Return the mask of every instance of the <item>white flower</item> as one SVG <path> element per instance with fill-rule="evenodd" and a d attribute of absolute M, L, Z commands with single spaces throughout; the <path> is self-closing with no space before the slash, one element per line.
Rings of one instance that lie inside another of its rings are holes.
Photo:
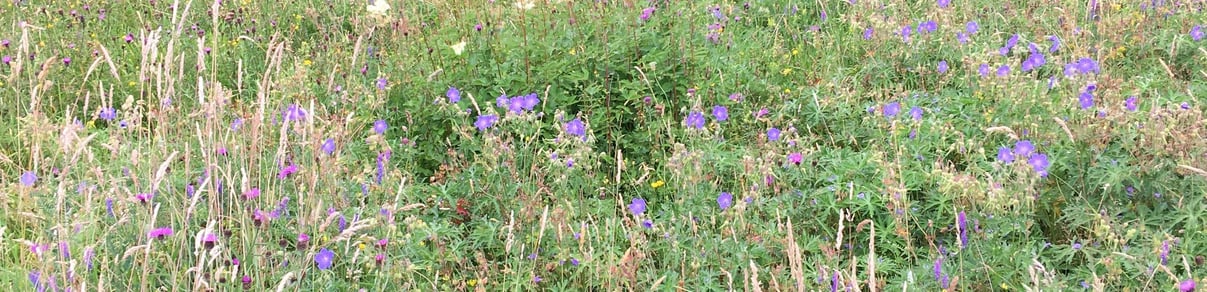
<path fill-rule="evenodd" d="M 527 10 L 532 9 L 535 5 L 535 3 L 531 0 L 519 0 L 515 2 L 515 6 L 518 8 L 522 10 Z"/>
<path fill-rule="evenodd" d="M 390 6 L 386 0 L 369 0 L 369 5 L 367 5 L 367 11 L 372 14 L 383 15 L 387 13 L 390 8 Z"/>
<path fill-rule="evenodd" d="M 466 45 L 466 41 L 462 41 L 458 43 L 451 46 L 450 46 L 453 50 L 456 55 L 461 55 Z"/>

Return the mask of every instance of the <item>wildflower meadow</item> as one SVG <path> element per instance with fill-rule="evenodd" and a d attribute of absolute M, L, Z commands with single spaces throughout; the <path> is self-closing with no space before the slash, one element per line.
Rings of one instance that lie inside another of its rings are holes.
<path fill-rule="evenodd" d="M 1207 283 L 1207 24 L 1207 0 L 672 1 L 668 0 L 136 0 L 12 0 L 0 6 L 0 291 L 1182 291 Z"/>

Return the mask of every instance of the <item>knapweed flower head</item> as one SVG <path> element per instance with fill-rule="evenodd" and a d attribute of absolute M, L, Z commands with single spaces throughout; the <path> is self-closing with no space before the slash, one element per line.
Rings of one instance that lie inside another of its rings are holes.
<path fill-rule="evenodd" d="M 803 155 L 799 152 L 793 152 L 788 155 L 787 158 L 789 162 L 796 165 L 800 165 L 803 160 Z"/>
<path fill-rule="evenodd" d="M 245 200 L 249 200 L 254 199 L 260 196 L 261 192 L 259 188 L 252 188 L 245 191 L 244 191 L 243 195 Z"/>
<path fill-rule="evenodd" d="M 383 135 L 388 129 L 388 125 L 386 121 L 384 120 L 378 120 L 376 121 L 375 121 L 372 128 L 373 128 L 374 132 L 380 135 Z"/>
<path fill-rule="evenodd" d="M 492 127 L 498 120 L 498 116 L 493 114 L 487 115 L 479 115 L 473 125 L 480 131 L 484 131 Z"/>
<path fill-rule="evenodd" d="M 278 174 L 278 179 L 284 179 L 298 172 L 298 168 L 297 165 L 290 163 L 290 164 L 283 166 L 280 170 Z"/>
<path fill-rule="evenodd" d="M 154 239 L 163 239 L 174 234 L 173 228 L 168 227 L 162 227 L 151 230 L 148 234 L 148 237 Z"/>
<path fill-rule="evenodd" d="M 725 192 L 721 192 L 717 198 L 717 202 L 720 209 L 723 211 L 729 208 L 733 205 L 733 197 L 731 193 Z"/>
<path fill-rule="evenodd" d="M 639 216 L 644 213 L 647 207 L 646 199 L 638 198 L 633 198 L 628 206 L 628 208 L 634 216 Z"/>
<path fill-rule="evenodd" d="M 582 122 L 580 118 L 575 118 L 564 125 L 565 132 L 571 135 L 579 137 L 585 137 L 585 126 L 583 122 Z"/>
<path fill-rule="evenodd" d="M 703 129 L 705 124 L 705 118 L 703 113 L 697 111 L 693 111 L 688 114 L 685 120 L 685 125 L 690 128 L 699 129 Z"/>
<path fill-rule="evenodd" d="M 446 92 L 446 97 L 448 98 L 448 102 L 451 103 L 457 103 L 459 102 L 461 98 L 461 94 L 460 90 L 455 87 L 450 87 Z"/>
<path fill-rule="evenodd" d="M 26 187 L 30 187 L 34 186 L 38 179 L 36 174 L 32 171 L 26 171 L 22 173 L 19 179 L 20 183 Z"/>
<path fill-rule="evenodd" d="M 656 10 L 657 9 L 654 7 L 648 7 L 644 9 L 643 9 L 641 13 L 640 18 L 642 22 L 648 22 L 652 15 Z"/>
<path fill-rule="evenodd" d="M 712 114 L 714 118 L 718 122 L 723 122 L 727 120 L 729 116 L 728 110 L 725 106 L 719 105 L 715 105 L 712 110 Z"/>
<path fill-rule="evenodd" d="M 1184 292 L 1192 292 L 1196 290 L 1196 283 L 1193 278 L 1188 278 L 1188 279 L 1181 281 L 1178 285 L 1178 287 L 1179 291 Z"/>
<path fill-rule="evenodd" d="M 140 203 L 147 203 L 153 198 L 154 194 L 152 193 L 140 193 L 135 195 L 135 200 L 136 200 Z"/>
<path fill-rule="evenodd" d="M 333 264 L 335 253 L 329 249 L 323 248 L 314 256 L 314 260 L 317 268 L 321 270 L 326 270 L 331 268 Z"/>

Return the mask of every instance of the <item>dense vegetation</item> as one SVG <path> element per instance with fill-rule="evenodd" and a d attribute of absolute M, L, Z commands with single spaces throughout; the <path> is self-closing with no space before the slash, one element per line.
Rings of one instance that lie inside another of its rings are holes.
<path fill-rule="evenodd" d="M 981 291 L 1000 290 L 1189 291 L 1204 280 L 1207 246 L 1207 130 L 1202 99 L 1207 93 L 1204 1 L 793 1 L 394 1 L 101 1 L 5 1 L 0 8 L 0 258 L 0 288 L 16 291 L 351 290 L 837 290 Z"/>

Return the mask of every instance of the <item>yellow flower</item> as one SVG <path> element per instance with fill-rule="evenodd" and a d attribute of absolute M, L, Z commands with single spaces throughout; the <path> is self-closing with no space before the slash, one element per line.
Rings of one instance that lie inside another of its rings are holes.
<path fill-rule="evenodd" d="M 652 183 L 651 182 L 651 187 L 655 189 L 664 186 L 665 182 L 663 180 L 659 180 Z"/>
<path fill-rule="evenodd" d="M 784 91 L 784 93 L 791 93 L 791 89 L 789 88 L 785 88 Z"/>
<path fill-rule="evenodd" d="M 797 55 L 799 54 L 799 50 L 797 49 L 793 49 L 792 51 L 792 55 Z"/>
<path fill-rule="evenodd" d="M 306 66 L 310 66 L 312 65 L 312 61 L 308 59 L 307 59 L 303 61 L 303 64 Z"/>
<path fill-rule="evenodd" d="M 786 76 L 787 75 L 793 72 L 791 68 L 786 68 L 782 70 L 781 74 Z"/>
<path fill-rule="evenodd" d="M 467 281 L 467 285 L 471 287 L 477 286 L 476 285 L 478 281 L 477 280 L 477 279 L 471 279 Z"/>
<path fill-rule="evenodd" d="M 360 250 L 364 250 L 365 248 L 365 244 L 366 243 L 363 242 L 359 243 L 358 248 Z"/>
<path fill-rule="evenodd" d="M 575 48 L 571 48 L 568 53 L 571 55 L 576 55 L 576 50 Z"/>
<path fill-rule="evenodd" d="M 133 87 L 137 85 L 137 82 L 133 81 L 131 81 L 127 84 L 131 87 Z"/>

